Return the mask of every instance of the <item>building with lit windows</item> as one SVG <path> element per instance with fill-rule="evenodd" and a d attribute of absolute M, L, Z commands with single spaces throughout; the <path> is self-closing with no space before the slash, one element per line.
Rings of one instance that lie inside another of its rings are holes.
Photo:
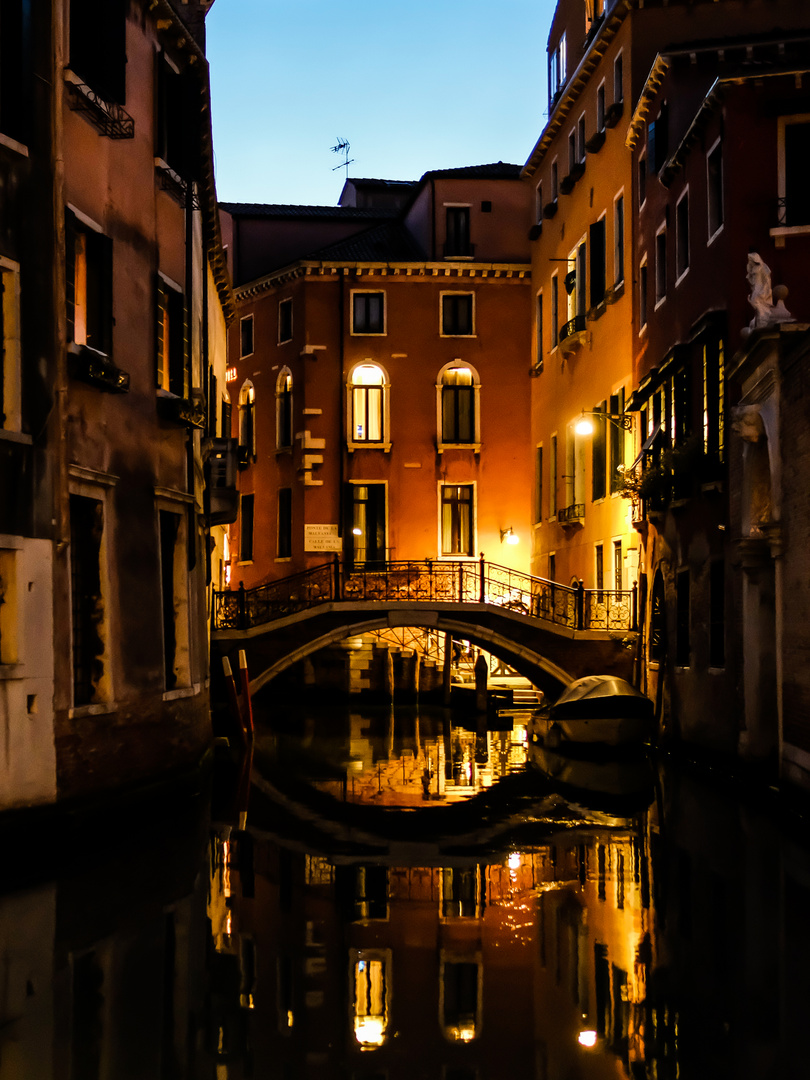
<path fill-rule="evenodd" d="M 211 0 L 50 4 L 13 0 L 3 5 L 0 41 L 0 254 L 3 348 L 0 448 L 0 718 L 5 734 L 0 760 L 0 808 L 56 801 L 142 780 L 197 760 L 210 742 L 207 630 L 210 524 L 217 521 L 223 546 L 227 483 L 213 496 L 210 464 L 225 447 L 206 441 L 222 435 L 219 387 L 225 387 L 225 323 L 232 310 L 232 296 L 220 238 L 214 182 L 203 21 Z"/>
<path fill-rule="evenodd" d="M 235 278 L 239 317 L 229 334 L 233 435 L 239 439 L 241 511 L 231 542 L 231 586 L 250 586 L 322 563 L 338 554 L 347 568 L 388 560 L 489 559 L 516 569 L 529 569 L 528 430 L 528 284 L 527 193 L 518 166 L 499 164 L 432 172 L 414 184 L 349 179 L 338 207 L 223 206 L 223 225 Z"/>
<path fill-rule="evenodd" d="M 630 406 L 639 416 L 644 450 L 628 484 L 637 500 L 649 597 L 647 645 L 648 692 L 659 699 L 665 724 L 678 716 L 682 737 L 795 773 L 810 772 L 810 743 L 804 724 L 802 665 L 789 660 L 794 646 L 783 636 L 784 612 L 794 608 L 791 636 L 803 625 L 795 606 L 808 602 L 802 583 L 803 553 L 789 542 L 801 534 L 802 504 L 790 499 L 802 462 L 797 431 L 788 447 L 784 437 L 797 423 L 786 388 L 803 368 L 810 294 L 806 276 L 808 204 L 800 163 L 810 144 L 809 99 L 796 74 L 806 70 L 807 35 L 772 33 L 721 39 L 659 55 L 643 88 L 627 134 L 635 174 L 638 230 L 634 255 L 637 283 L 634 325 L 635 394 Z M 748 266 L 751 252 L 769 268 L 772 308 L 764 319 L 748 298 L 757 291 Z M 791 485 L 782 480 L 783 468 L 797 476 Z M 779 285 L 789 289 L 779 312 Z"/>
<path fill-rule="evenodd" d="M 774 636 L 762 621 L 773 607 L 772 592 L 763 578 L 761 595 L 737 578 L 739 551 L 730 545 L 737 498 L 746 499 L 729 474 L 728 364 L 753 313 L 747 303 L 746 258 L 752 246 L 774 271 L 774 286 L 784 280 L 799 312 L 805 285 L 793 260 L 801 260 L 801 157 L 803 151 L 805 12 L 793 3 L 589 3 L 560 0 L 548 38 L 549 119 L 522 172 L 535 197 L 532 254 L 533 336 L 532 442 L 535 453 L 532 567 L 534 574 L 609 592 L 638 581 L 644 655 L 639 654 L 639 679 L 655 703 L 664 730 L 718 750 L 768 757 L 778 741 L 775 722 Z M 746 628 L 747 653 L 737 632 L 737 614 L 745 605 L 758 629 Z M 736 124 L 733 152 L 728 132 Z"/>

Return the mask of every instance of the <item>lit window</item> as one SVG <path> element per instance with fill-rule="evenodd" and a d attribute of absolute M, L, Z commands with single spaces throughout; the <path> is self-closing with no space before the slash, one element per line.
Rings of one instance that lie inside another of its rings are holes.
<path fill-rule="evenodd" d="M 459 555 L 471 557 L 474 553 L 474 518 L 473 485 L 441 485 L 441 554 L 445 556 Z"/>
<path fill-rule="evenodd" d="M 359 335 L 381 335 L 385 333 L 385 303 L 385 292 L 354 292 L 352 296 L 352 333 Z"/>
<path fill-rule="evenodd" d="M 440 378 L 441 416 L 441 444 L 470 444 L 476 442 L 476 404 L 477 381 L 471 367 L 460 365 L 453 365 L 443 371 Z"/>
<path fill-rule="evenodd" d="M 189 393 L 189 375 L 186 346 L 184 298 L 182 292 L 158 277 L 157 288 L 157 345 L 156 384 L 158 388 L 182 398 L 187 398 Z"/>
<path fill-rule="evenodd" d="M 68 340 L 110 357 L 112 349 L 112 240 L 102 233 L 83 224 L 70 210 L 66 212 L 66 289 Z"/>
<path fill-rule="evenodd" d="M 354 1037 L 361 1046 L 370 1049 L 381 1046 L 385 1042 L 388 1024 L 388 987 L 389 977 L 387 957 L 371 956 L 362 953 L 357 954 L 352 966 L 352 972 L 354 1007 Z"/>
<path fill-rule="evenodd" d="M 276 385 L 276 449 L 285 449 L 292 446 L 292 395 L 293 385 L 292 374 L 288 368 L 284 368 L 279 374 Z"/>
<path fill-rule="evenodd" d="M 350 441 L 356 443 L 383 443 L 385 439 L 385 401 L 386 379 L 384 372 L 377 364 L 365 363 L 357 366 L 353 371 L 349 387 L 350 403 Z"/>
<path fill-rule="evenodd" d="M 446 293 L 441 295 L 441 333 L 445 336 L 467 336 L 473 334 L 473 293 Z"/>
<path fill-rule="evenodd" d="M 246 464 L 251 460 L 255 460 L 256 454 L 255 396 L 254 386 L 250 381 L 246 381 L 240 391 L 238 404 L 239 418 L 239 455 L 240 463 Z"/>

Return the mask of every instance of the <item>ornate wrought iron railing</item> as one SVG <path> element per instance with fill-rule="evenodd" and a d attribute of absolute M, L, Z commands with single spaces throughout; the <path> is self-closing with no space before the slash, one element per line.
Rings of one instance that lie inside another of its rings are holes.
<path fill-rule="evenodd" d="M 393 561 L 344 566 L 336 555 L 334 561 L 248 590 L 244 588 L 214 593 L 214 629 L 245 629 L 270 623 L 286 616 L 327 602 L 405 602 L 413 604 L 444 602 L 494 605 L 511 612 L 575 629 L 630 631 L 637 629 L 637 591 L 586 590 L 583 586 L 567 586 L 513 570 L 484 560 L 431 561 Z"/>

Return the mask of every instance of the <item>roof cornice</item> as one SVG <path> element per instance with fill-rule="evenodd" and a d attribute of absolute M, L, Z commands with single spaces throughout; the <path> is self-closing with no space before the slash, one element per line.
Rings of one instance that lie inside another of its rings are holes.
<path fill-rule="evenodd" d="M 303 260 L 238 287 L 234 292 L 237 302 L 252 299 L 301 277 L 319 277 L 332 278 L 352 275 L 356 277 L 399 277 L 421 279 L 449 278 L 453 279 L 508 280 L 525 281 L 531 277 L 531 263 L 490 263 L 400 262 L 351 262 Z"/>
<path fill-rule="evenodd" d="M 171 30 L 173 46 L 188 51 L 190 64 L 198 70 L 201 92 L 202 134 L 202 178 L 200 200 L 204 236 L 208 241 L 207 256 L 227 325 L 236 317 L 235 299 L 222 240 L 216 192 L 214 162 L 209 69 L 207 58 L 190 31 L 167 0 L 148 0 L 146 7 L 153 16 L 159 33 L 164 34 Z"/>
<path fill-rule="evenodd" d="M 635 0 L 622 0 L 616 6 L 600 29 L 575 71 L 567 82 L 540 137 L 532 151 L 521 173 L 522 178 L 528 178 L 534 175 L 541 164 L 553 140 L 559 132 L 583 89 L 587 86 L 591 76 L 608 47 L 615 37 L 628 14 L 633 8 Z"/>

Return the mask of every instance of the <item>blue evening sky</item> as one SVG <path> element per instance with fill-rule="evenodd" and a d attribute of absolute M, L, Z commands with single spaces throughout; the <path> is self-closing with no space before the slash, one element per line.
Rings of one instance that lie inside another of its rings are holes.
<path fill-rule="evenodd" d="M 415 180 L 425 171 L 498 161 L 524 164 L 544 125 L 546 108 L 546 43 L 555 0 L 258 0 L 217 0 L 207 19 L 207 51 L 211 68 L 217 188 L 220 200 L 333 205 L 338 201 L 346 170 L 333 169 L 343 158 L 329 150 L 341 136 L 351 142 L 349 176 Z"/>

